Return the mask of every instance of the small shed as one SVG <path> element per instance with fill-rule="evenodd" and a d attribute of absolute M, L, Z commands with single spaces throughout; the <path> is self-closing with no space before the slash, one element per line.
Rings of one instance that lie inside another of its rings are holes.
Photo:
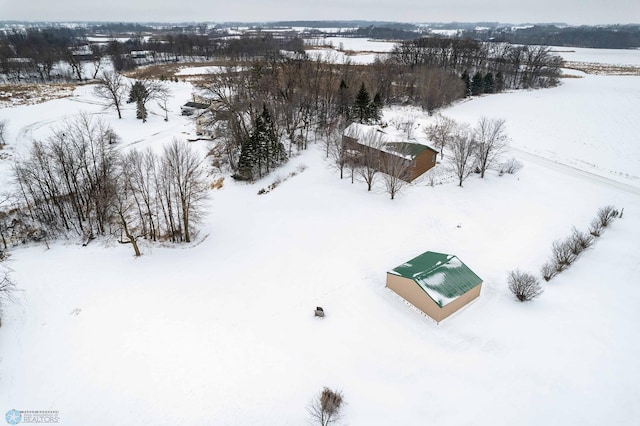
<path fill-rule="evenodd" d="M 204 103 L 191 101 L 184 104 L 181 108 L 181 115 L 186 116 L 191 116 L 197 113 L 201 113 L 211 107 L 211 105 Z"/>
<path fill-rule="evenodd" d="M 400 265 L 387 273 L 386 286 L 439 323 L 478 297 L 482 286 L 482 280 L 456 256 L 428 251 Z"/>

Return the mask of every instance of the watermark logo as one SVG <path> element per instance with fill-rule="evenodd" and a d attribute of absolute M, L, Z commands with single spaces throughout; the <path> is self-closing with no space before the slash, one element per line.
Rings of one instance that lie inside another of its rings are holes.
<path fill-rule="evenodd" d="M 22 421 L 22 417 L 20 412 L 16 410 L 12 409 L 6 413 L 5 420 L 11 425 L 15 425 L 21 422 Z"/>
<path fill-rule="evenodd" d="M 16 425 L 22 423 L 24 424 L 29 423 L 45 423 L 50 424 L 59 422 L 59 411 L 28 411 L 11 409 L 6 413 L 5 418 L 10 425 Z"/>

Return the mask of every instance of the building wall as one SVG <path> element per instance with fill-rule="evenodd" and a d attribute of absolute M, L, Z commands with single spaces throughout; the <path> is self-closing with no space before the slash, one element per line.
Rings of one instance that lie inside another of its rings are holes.
<path fill-rule="evenodd" d="M 413 280 L 392 274 L 388 273 L 386 286 L 392 290 L 413 305 L 424 313 L 432 318 L 438 323 L 441 319 L 441 308 L 416 284 Z"/>
<path fill-rule="evenodd" d="M 436 152 L 429 149 L 425 149 L 413 159 L 413 163 L 408 170 L 408 175 L 396 176 L 408 182 L 412 181 L 436 165 Z M 375 150 L 380 158 L 380 170 L 386 173 L 382 164 L 392 164 L 392 162 L 388 162 L 387 158 L 396 157 L 393 153 L 386 152 L 358 143 L 358 139 L 344 135 L 343 134 L 342 140 L 344 149 L 362 152 L 364 154 L 368 152 L 367 150 Z"/>
<path fill-rule="evenodd" d="M 475 287 L 465 293 L 448 304 L 441 308 L 441 313 L 440 320 L 444 319 L 451 315 L 478 297 L 479 297 L 482 285 L 482 282 Z"/>
<path fill-rule="evenodd" d="M 430 149 L 426 149 L 416 156 L 414 160 L 416 164 L 412 169 L 410 174 L 409 181 L 410 182 L 430 169 L 436 165 L 437 153 Z"/>
<path fill-rule="evenodd" d="M 453 301 L 441 308 L 416 284 L 413 280 L 392 274 L 387 273 L 387 281 L 386 286 L 402 297 L 424 313 L 434 319 L 438 323 L 452 314 L 479 296 L 481 288 L 481 283 Z"/>

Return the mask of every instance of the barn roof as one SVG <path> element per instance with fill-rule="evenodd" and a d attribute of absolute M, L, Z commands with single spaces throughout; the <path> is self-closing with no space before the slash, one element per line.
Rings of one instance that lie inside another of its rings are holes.
<path fill-rule="evenodd" d="M 373 136 L 373 139 L 379 141 L 381 145 L 375 148 L 395 154 L 399 154 L 411 158 L 415 157 L 423 151 L 428 149 L 438 154 L 438 151 L 430 146 L 427 139 L 415 137 L 408 138 L 396 129 L 392 127 L 387 127 L 383 128 L 377 125 L 367 125 L 354 122 L 345 128 L 344 135 L 352 138 L 364 145 L 368 145 L 367 136 Z M 365 140 L 362 142 L 359 141 L 363 136 Z"/>
<path fill-rule="evenodd" d="M 206 109 L 210 107 L 210 105 L 208 104 L 190 101 L 186 103 L 182 106 L 185 107 L 199 109 Z"/>
<path fill-rule="evenodd" d="M 413 280 L 421 289 L 425 291 L 438 306 L 442 307 L 481 283 L 482 279 L 464 264 L 457 256 L 433 252 L 426 252 L 393 269 L 389 273 Z"/>

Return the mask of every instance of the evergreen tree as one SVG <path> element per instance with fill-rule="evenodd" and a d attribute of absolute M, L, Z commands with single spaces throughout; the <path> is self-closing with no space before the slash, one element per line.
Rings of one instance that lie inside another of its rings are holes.
<path fill-rule="evenodd" d="M 466 70 L 462 73 L 461 78 L 465 86 L 464 91 L 464 97 L 467 97 L 471 95 L 471 83 L 469 74 L 467 70 Z"/>
<path fill-rule="evenodd" d="M 479 95 L 483 93 L 483 79 L 482 75 L 479 71 L 474 74 L 474 75 L 471 81 L 471 96 L 475 96 Z"/>
<path fill-rule="evenodd" d="M 133 83 L 130 89 L 129 96 L 127 103 L 131 103 L 141 101 L 145 102 L 149 96 L 148 91 L 144 84 L 139 81 Z"/>
<path fill-rule="evenodd" d="M 254 168 L 256 163 L 256 149 L 255 145 L 252 137 L 242 142 L 241 146 L 241 150 L 238 162 L 237 172 L 233 177 L 240 180 L 249 180 L 253 179 Z"/>
<path fill-rule="evenodd" d="M 256 115 L 254 122 L 254 126 L 253 131 L 250 137 L 251 143 L 255 150 L 255 163 L 259 176 L 262 177 L 263 166 L 269 170 L 268 161 L 270 157 L 269 148 L 269 140 L 266 127 L 262 115 Z"/>
<path fill-rule="evenodd" d="M 490 71 L 484 76 L 483 81 L 483 92 L 486 93 L 495 93 L 495 84 L 494 80 L 493 75 Z"/>
<path fill-rule="evenodd" d="M 501 71 L 496 74 L 495 85 L 495 91 L 498 92 L 502 92 L 505 88 L 505 84 L 504 77 Z"/>
<path fill-rule="evenodd" d="M 362 83 L 359 91 L 356 96 L 355 101 L 353 108 L 353 112 L 354 118 L 360 123 L 365 124 L 370 121 L 371 115 L 371 111 L 370 107 L 371 99 L 369 93 L 365 87 L 364 83 Z"/>
<path fill-rule="evenodd" d="M 136 100 L 136 119 L 140 119 L 144 122 L 143 123 L 147 121 L 147 118 L 148 114 L 145 105 L 141 99 Z"/>
<path fill-rule="evenodd" d="M 376 92 L 372 103 L 370 109 L 370 119 L 375 122 L 379 122 L 381 118 L 381 114 L 383 106 L 383 104 L 380 93 Z"/>
<path fill-rule="evenodd" d="M 267 161 L 268 167 L 277 165 L 285 159 L 285 152 L 284 145 L 282 144 L 277 136 L 275 125 L 271 117 L 269 110 L 265 103 L 263 106 L 262 118 L 265 127 L 268 147 L 268 156 Z"/>

